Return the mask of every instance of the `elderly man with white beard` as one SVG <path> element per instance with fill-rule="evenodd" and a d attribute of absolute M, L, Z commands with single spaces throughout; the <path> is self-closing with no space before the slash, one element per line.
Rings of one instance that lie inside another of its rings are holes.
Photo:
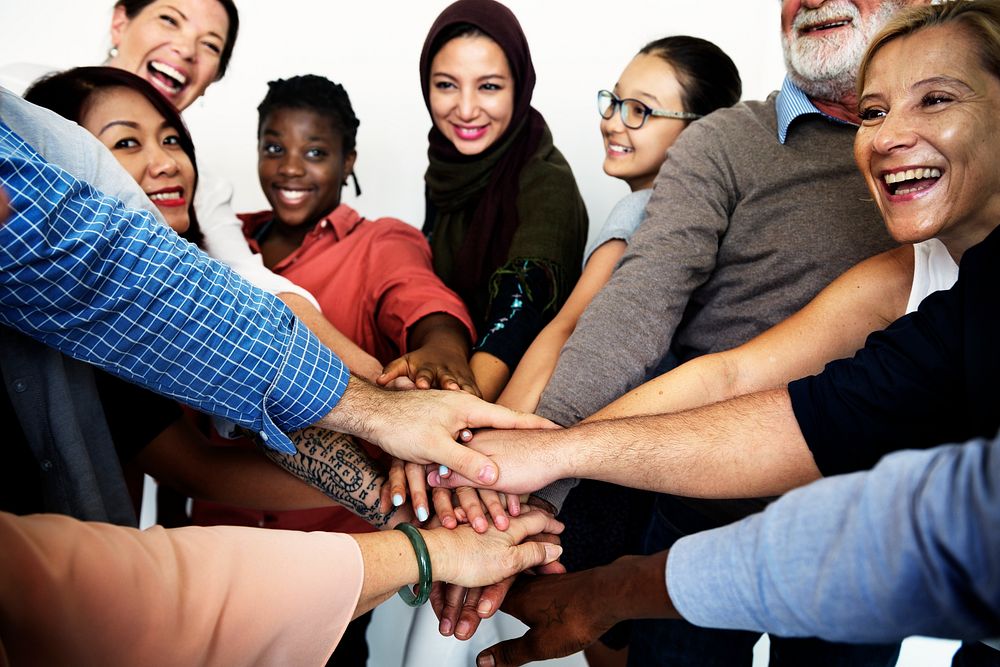
<path fill-rule="evenodd" d="M 656 180 L 646 216 L 609 283 L 588 308 L 562 352 L 557 369 L 540 402 L 538 413 L 567 427 L 587 417 L 645 380 L 668 355 L 680 361 L 736 347 L 797 311 L 847 268 L 893 245 L 852 158 L 852 147 L 858 118 L 854 91 L 858 65 L 869 40 L 897 9 L 921 0 L 782 0 L 781 21 L 787 76 L 780 90 L 763 101 L 741 103 L 692 123 L 672 148 Z M 597 566 L 622 554 L 622 527 L 629 515 L 644 508 L 618 487 L 586 480 L 565 499 L 573 483 L 559 482 L 535 494 L 558 509 L 566 501 L 561 517 L 566 522 L 564 562 L 572 569 Z M 750 665 L 757 633 L 701 629 L 681 621 L 636 621 L 628 661 L 635 665 Z M 661 552 L 683 535 L 719 526 L 760 510 L 766 500 L 706 501 L 662 495 L 657 498 L 641 551 Z M 899 646 L 847 646 L 806 639 L 787 640 L 771 638 L 771 665 L 888 665 L 894 662 Z M 483 595 L 492 609 L 498 607 L 489 591 Z"/>

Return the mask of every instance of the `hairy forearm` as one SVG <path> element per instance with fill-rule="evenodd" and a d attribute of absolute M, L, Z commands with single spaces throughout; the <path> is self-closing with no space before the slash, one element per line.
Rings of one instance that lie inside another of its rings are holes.
<path fill-rule="evenodd" d="M 776 495 L 819 478 L 820 474 L 795 419 L 786 389 L 780 389 L 754 394 L 676 414 L 648 416 L 583 424 L 564 431 L 545 435 L 552 438 L 570 438 L 565 460 L 572 476 L 595 479 L 628 486 L 693 497 L 718 498 L 738 498 Z"/>
<path fill-rule="evenodd" d="M 288 456 L 272 450 L 264 450 L 268 457 L 284 469 L 322 491 L 329 497 L 372 525 L 378 527 L 385 527 L 392 522 L 396 508 L 380 506 L 380 490 L 387 477 L 378 465 L 355 439 L 342 433 L 311 427 L 290 435 L 297 452 Z"/>

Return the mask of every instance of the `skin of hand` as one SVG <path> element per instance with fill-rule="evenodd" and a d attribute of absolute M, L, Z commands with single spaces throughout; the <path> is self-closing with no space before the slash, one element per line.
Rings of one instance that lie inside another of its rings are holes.
<path fill-rule="evenodd" d="M 483 588 L 469 589 L 451 584 L 441 585 L 435 584 L 430 600 L 433 609 L 439 620 L 439 633 L 448 637 L 453 631 L 455 637 L 461 640 L 466 640 L 472 637 L 478 628 L 482 619 L 491 618 L 500 607 L 516 577 L 510 577 L 500 582 Z M 565 573 L 565 568 L 558 560 L 533 569 L 533 573 L 542 575 Z M 532 497 L 525 501 L 529 506 L 554 516 L 554 508 L 544 500 Z M 547 533 L 542 533 L 528 539 L 559 544 L 559 536 Z"/>
<path fill-rule="evenodd" d="M 411 351 L 386 365 L 375 381 L 380 385 L 386 385 L 394 379 L 403 376 L 409 377 L 420 390 L 433 388 L 464 391 L 478 397 L 481 395 L 468 361 L 470 349 L 469 335 L 464 325 L 455 317 L 442 313 L 435 313 L 422 318 L 411 328 L 408 338 L 408 344 Z"/>
<path fill-rule="evenodd" d="M 456 442 L 459 431 L 468 428 L 491 428 L 516 429 L 554 428 L 553 424 L 544 418 L 515 412 L 490 404 L 463 392 L 434 390 L 394 392 L 381 389 L 352 376 L 341 399 L 335 407 L 315 424 L 320 427 L 357 435 L 379 446 L 385 451 L 402 459 L 419 463 L 437 463 L 489 487 L 500 476 L 497 466 L 486 456 Z"/>
<path fill-rule="evenodd" d="M 787 388 L 756 393 L 674 414 L 642 416 L 577 424 L 569 429 L 525 432 L 478 432 L 469 448 L 491 456 L 503 472 L 492 488 L 510 493 L 533 492 L 554 480 L 572 477 L 598 480 L 641 489 L 700 498 L 749 498 L 777 495 L 820 478 L 820 472 L 796 420 Z M 432 471 L 427 478 L 431 486 L 479 485 L 456 473 L 446 477 Z"/>
<path fill-rule="evenodd" d="M 621 558 L 606 566 L 574 573 L 543 577 L 520 577 L 506 598 L 502 609 L 528 625 L 530 629 L 524 636 L 502 642 L 483 651 L 477 658 L 477 667 L 506 667 L 566 656 L 586 648 L 619 621 L 632 618 L 681 618 L 674 607 L 665 586 L 665 568 L 668 551 L 648 556 L 629 556 Z"/>
<path fill-rule="evenodd" d="M 442 528 L 421 531 L 431 558 L 432 577 L 437 581 L 447 581 L 469 586 L 475 586 L 496 582 L 531 567 L 556 560 L 562 552 L 560 546 L 524 541 L 527 537 L 542 532 L 561 533 L 563 525 L 543 512 L 528 512 L 515 520 L 508 531 L 491 530 L 481 536 L 465 525 L 454 530 Z M 405 535 L 396 531 L 352 535 L 359 544 L 365 564 L 363 586 L 354 617 L 362 614 L 393 594 L 400 586 L 416 583 L 419 579 L 412 547 Z"/>

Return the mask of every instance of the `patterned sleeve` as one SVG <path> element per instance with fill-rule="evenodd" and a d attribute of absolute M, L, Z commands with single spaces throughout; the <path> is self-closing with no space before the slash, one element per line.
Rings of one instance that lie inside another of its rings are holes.
<path fill-rule="evenodd" d="M 340 399 L 349 378 L 348 370 L 276 298 L 258 290 L 153 219 L 149 213 L 126 209 L 119 200 L 104 195 L 43 159 L 4 124 L 0 122 L 0 181 L 10 200 L 11 218 L 0 226 L 0 321 L 68 354 L 145 387 L 256 430 L 270 446 L 283 451 L 295 451 L 283 432 L 302 428 L 326 414 Z"/>

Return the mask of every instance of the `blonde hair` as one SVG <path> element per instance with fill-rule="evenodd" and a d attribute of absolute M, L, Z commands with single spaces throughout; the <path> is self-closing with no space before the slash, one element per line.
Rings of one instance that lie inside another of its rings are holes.
<path fill-rule="evenodd" d="M 868 69 L 876 53 L 889 42 L 930 27 L 953 25 L 962 28 L 971 39 L 984 69 L 1000 79 L 1000 0 L 943 0 L 940 4 L 920 6 L 904 10 L 891 20 L 873 39 L 862 59 L 857 80 L 858 95 L 861 96 Z"/>

